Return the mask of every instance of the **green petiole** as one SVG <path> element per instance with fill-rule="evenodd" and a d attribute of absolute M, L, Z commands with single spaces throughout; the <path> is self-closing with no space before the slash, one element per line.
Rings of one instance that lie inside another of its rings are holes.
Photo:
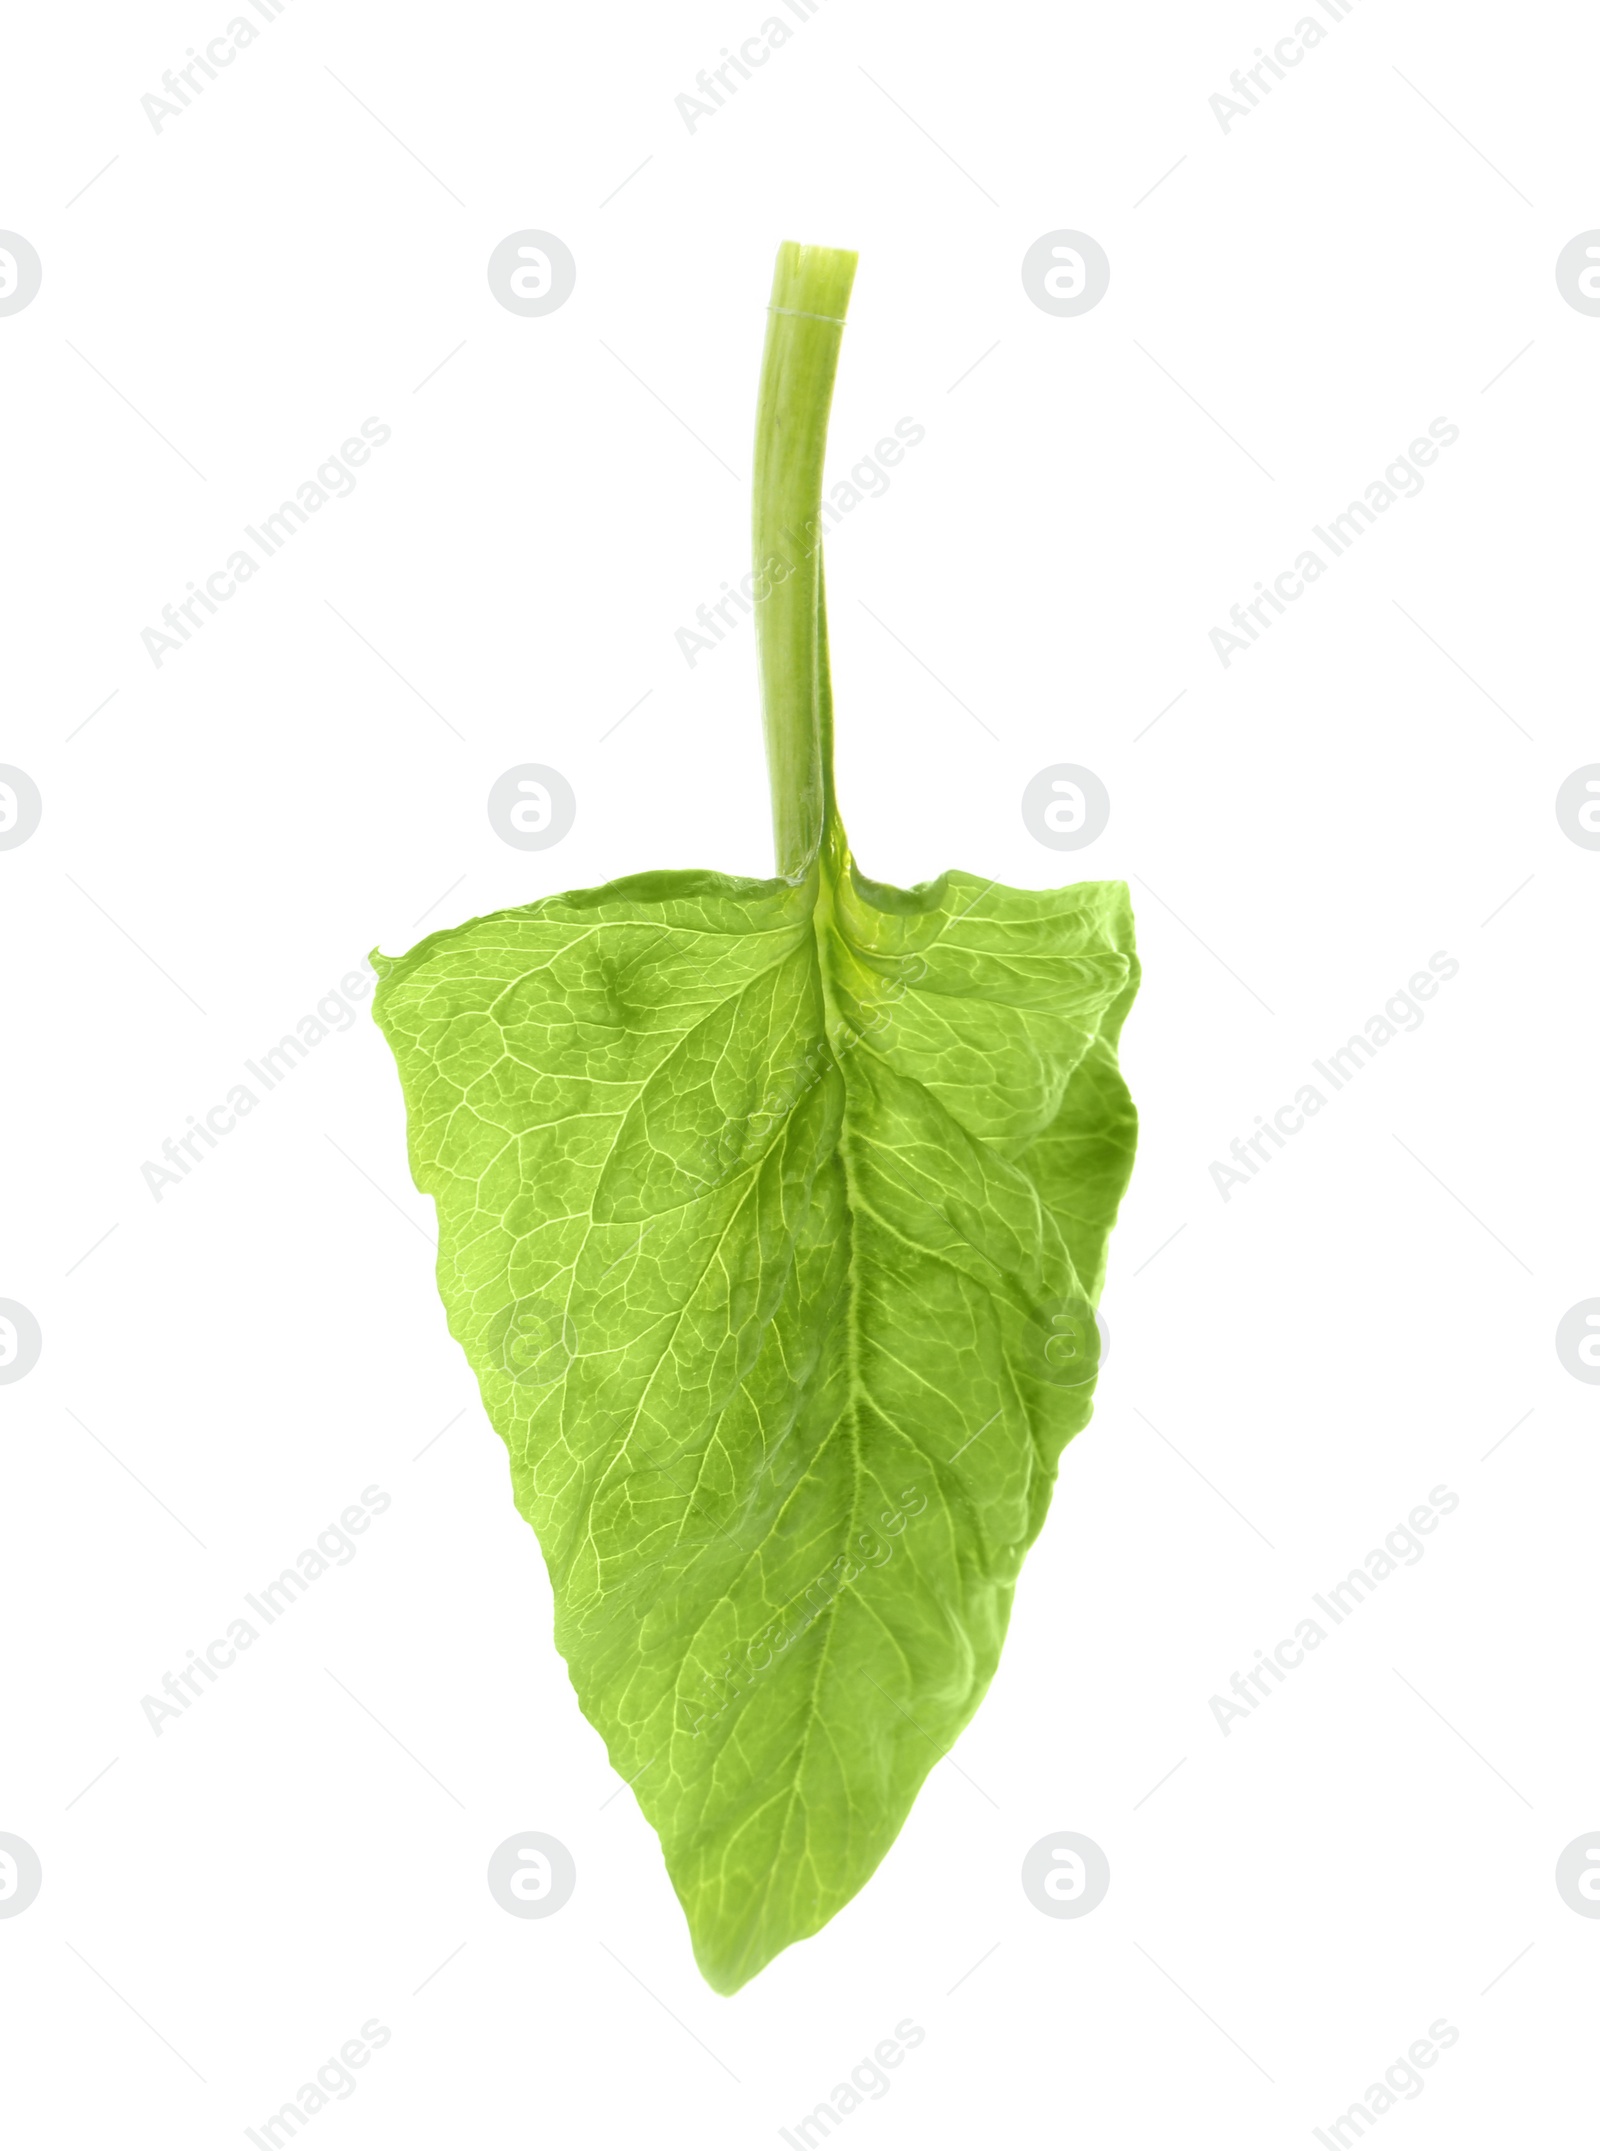
<path fill-rule="evenodd" d="M 820 524 L 823 464 L 835 371 L 858 256 L 852 252 L 784 242 L 776 261 L 757 411 L 753 516 L 756 623 L 778 874 L 798 879 L 816 857 L 833 806 L 831 712 Z"/>

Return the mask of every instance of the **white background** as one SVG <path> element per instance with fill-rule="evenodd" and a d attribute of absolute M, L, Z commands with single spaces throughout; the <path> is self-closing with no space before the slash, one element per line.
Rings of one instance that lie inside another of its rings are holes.
<path fill-rule="evenodd" d="M 27 2145 L 240 2143 L 373 2016 L 393 2037 L 305 2133 L 316 2145 L 772 2145 L 908 2015 L 927 2038 L 838 2132 L 851 2145 L 1305 2143 L 1443 2016 L 1461 2036 L 1374 2132 L 1398 2146 L 1578 2141 L 1600 1935 L 1553 1887 L 1560 1848 L 1600 1824 L 1594 1665 L 1595 1396 L 1556 1360 L 1557 1319 L 1593 1293 L 1594 854 L 1561 834 L 1555 789 L 1600 750 L 1592 677 L 1599 326 L 1558 295 L 1556 253 L 1595 224 L 1591 14 L 1365 1 L 1226 135 L 1207 100 L 1293 24 L 1298 4 L 953 12 L 832 0 L 692 135 L 672 100 L 763 20 L 763 4 L 569 11 L 291 4 L 159 135 L 138 101 L 228 18 L 218 1 L 12 18 L 0 221 L 39 249 L 42 293 L 0 326 L 7 691 L 1 756 L 39 784 L 43 825 L 0 861 L 8 1028 L 1 1290 L 38 1317 L 43 1356 L 0 1400 L 5 1519 L 3 1828 L 38 1848 L 44 1891 L 0 1932 L 7 2122 Z M 366 1006 L 157 1203 L 140 1170 L 367 954 L 493 908 L 653 866 L 771 870 L 750 631 L 688 668 L 673 635 L 745 568 L 750 441 L 771 256 L 783 237 L 861 250 L 832 426 L 834 477 L 907 416 L 927 437 L 829 546 L 841 799 L 862 865 L 902 883 L 957 865 L 1019 884 L 1129 877 L 1146 975 L 1124 1042 L 1143 1135 L 1103 1302 L 1113 1344 L 1093 1425 L 1070 1450 L 990 1697 L 859 1899 L 730 2001 L 701 1983 L 654 1839 L 579 1712 L 552 1644 L 548 1583 L 431 1281 L 431 1217 L 407 1180 L 399 1083 Z M 1323 1649 L 1225 1738 L 1208 1703 L 1438 1484 L 1460 1507 Z M 1208 1169 L 1439 949 L 1460 975 L 1286 1150 L 1224 1203 Z M 139 1704 L 370 1484 L 393 1504 L 331 1573 L 158 1738 Z M 1439 416 L 1460 440 L 1249 652 L 1224 670 L 1207 637 Z M 189 644 L 155 668 L 139 638 L 371 415 L 393 439 Z M 530 1827 L 572 1847 L 578 1891 L 557 1918 L 510 1920 L 484 1887 L 489 1851 Z M 484 277 L 493 244 L 526 226 L 556 231 L 578 260 L 576 295 L 542 320 L 502 310 Z M 1109 297 L 1077 320 L 1037 310 L 1018 276 L 1027 245 L 1062 225 L 1093 233 L 1113 263 Z M 1023 784 L 1061 760 L 1101 774 L 1113 815 L 1089 852 L 1046 852 L 1020 821 Z M 1088 1919 L 1041 1918 L 1018 1884 L 1027 1848 L 1069 1828 L 1107 1849 L 1112 1891 Z M 494 777 L 526 760 L 562 770 L 579 810 L 559 849 L 511 851 L 483 810 Z"/>

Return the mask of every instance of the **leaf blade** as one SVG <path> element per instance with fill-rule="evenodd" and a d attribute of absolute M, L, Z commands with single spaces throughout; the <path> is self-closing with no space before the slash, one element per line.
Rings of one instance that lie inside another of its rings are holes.
<path fill-rule="evenodd" d="M 736 882 L 712 875 L 651 875 L 481 919 L 386 961 L 375 1006 L 406 1089 L 414 1177 L 439 1208 L 441 1295 L 511 1457 L 514 1493 L 544 1549 L 556 1605 L 556 1635 L 582 1705 L 658 1833 L 707 1980 L 731 1993 L 782 1948 L 823 1926 L 876 1869 L 927 1773 L 968 1722 L 994 1672 L 1020 1560 L 1042 1524 L 1061 1449 L 1088 1418 L 1095 1356 L 1081 1317 L 1097 1291 L 1136 1130 L 1114 1051 L 1138 973 L 1123 885 L 1021 893 L 959 874 L 901 893 L 856 875 L 840 840 L 802 881 Z"/>

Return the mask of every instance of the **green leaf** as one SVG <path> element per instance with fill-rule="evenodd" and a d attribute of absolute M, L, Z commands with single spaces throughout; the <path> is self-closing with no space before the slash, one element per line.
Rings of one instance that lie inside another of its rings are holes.
<path fill-rule="evenodd" d="M 1042 1527 L 1062 1448 L 1090 1416 L 1107 1237 L 1131 1169 L 1136 1123 L 1115 1050 L 1138 977 L 1126 886 L 1115 882 L 1027 893 L 956 871 L 904 892 L 858 873 L 832 805 L 819 567 L 810 606 L 814 694 L 798 693 L 784 788 L 800 869 L 770 882 L 660 872 L 550 898 L 439 933 L 380 969 L 375 1009 L 402 1075 L 414 1180 L 438 1206 L 440 1295 L 510 1457 L 515 1501 L 536 1531 L 552 1581 L 556 1635 L 580 1703 L 658 1834 L 706 1979 L 731 1994 L 783 1948 L 821 1928 L 863 1885 L 891 1845 L 923 1779 L 965 1727 L 994 1673 L 1022 1557 Z M 822 762 L 806 778 L 807 725 Z"/>

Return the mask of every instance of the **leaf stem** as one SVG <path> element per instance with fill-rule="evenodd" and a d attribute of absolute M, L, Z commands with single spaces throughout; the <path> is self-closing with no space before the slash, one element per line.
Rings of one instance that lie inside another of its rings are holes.
<path fill-rule="evenodd" d="M 832 730 L 821 546 L 822 475 L 828 420 L 842 331 L 857 262 L 855 253 L 784 242 L 777 253 L 757 412 L 753 501 L 754 601 L 778 874 L 798 879 L 816 858 L 832 807 Z"/>

